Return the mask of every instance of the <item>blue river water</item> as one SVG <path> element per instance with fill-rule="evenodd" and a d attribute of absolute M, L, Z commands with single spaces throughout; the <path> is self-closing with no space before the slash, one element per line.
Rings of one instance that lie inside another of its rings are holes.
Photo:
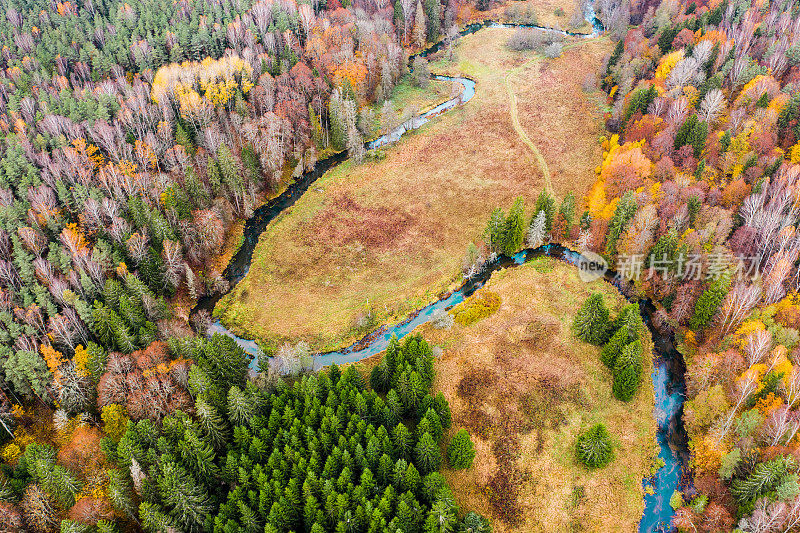
<path fill-rule="evenodd" d="M 681 418 L 685 393 L 683 361 L 673 345 L 672 337 L 655 330 L 649 318 L 654 308 L 651 302 L 642 300 L 639 304 L 646 323 L 650 327 L 655 345 L 653 379 L 655 405 L 654 412 L 658 427 L 657 436 L 660 457 L 665 463 L 652 478 L 643 480 L 645 509 L 637 531 L 644 533 L 674 531 L 670 523 L 674 513 L 669 502 L 674 491 L 689 487 L 691 483 L 688 467 L 689 454 L 686 435 Z M 315 366 L 352 363 L 383 352 L 392 336 L 403 337 L 419 326 L 434 319 L 441 311 L 450 309 L 481 288 L 496 270 L 513 267 L 540 256 L 550 256 L 575 265 L 582 258 L 579 253 L 557 245 L 546 245 L 534 250 L 524 250 L 511 257 L 501 257 L 477 277 L 466 281 L 462 287 L 425 307 L 401 323 L 382 327 L 348 348 L 315 356 Z M 245 225 L 245 241 L 241 250 L 233 258 L 223 274 L 232 286 L 244 277 L 249 269 L 252 254 L 260 234 L 277 215 L 297 201 L 312 183 L 332 167 L 347 159 L 347 153 L 341 153 L 319 162 L 313 170 L 306 173 L 278 197 L 258 209 Z M 451 77 L 435 75 L 436 79 L 454 81 L 463 87 L 459 94 L 421 115 L 410 119 L 387 134 L 365 143 L 365 149 L 370 150 L 395 142 L 407 132 L 420 127 L 434 117 L 469 101 L 475 94 L 475 82 L 465 77 Z M 256 342 L 236 336 L 217 320 L 208 327 L 208 335 L 218 333 L 230 336 L 253 358 L 252 366 L 255 371 L 260 350 Z M 592 34 L 576 34 L 553 30 L 570 35 L 591 38 L 602 34 L 603 28 L 589 7 L 585 17 L 593 26 Z M 214 295 L 201 300 L 192 312 L 213 310 L 221 295 Z M 465 35 L 487 27 L 512 27 L 508 25 L 488 21 L 467 26 L 460 34 Z M 605 278 L 619 288 L 625 284 L 609 272 Z M 443 46 L 441 42 L 422 52 L 423 56 L 436 52 Z"/>
<path fill-rule="evenodd" d="M 652 378 L 654 390 L 654 415 L 658 427 L 656 435 L 660 457 L 664 464 L 652 478 L 643 480 L 645 510 L 638 529 L 641 533 L 674 531 L 670 522 L 674 512 L 669 502 L 674 491 L 688 486 L 688 451 L 685 431 L 681 419 L 685 393 L 682 358 L 674 348 L 671 336 L 660 333 L 652 325 L 650 315 L 655 308 L 648 300 L 639 301 L 643 319 L 650 329 L 654 343 L 654 354 Z M 536 249 L 523 250 L 512 257 L 501 257 L 475 278 L 466 281 L 462 287 L 425 307 L 408 319 L 398 324 L 383 327 L 351 346 L 337 351 L 322 353 L 315 356 L 315 367 L 356 362 L 383 352 L 393 336 L 401 338 L 414 331 L 417 327 L 434 319 L 440 311 L 450 309 L 484 286 L 494 271 L 515 267 L 538 257 L 549 256 L 574 265 L 578 264 L 581 254 L 558 245 L 550 244 Z M 259 348 L 254 341 L 239 338 L 215 321 L 208 334 L 220 333 L 232 336 L 243 349 L 254 357 L 253 369 L 257 362 Z M 626 283 L 608 271 L 605 278 L 619 289 Z"/>
<path fill-rule="evenodd" d="M 675 427 L 675 417 L 679 415 L 684 401 L 684 392 L 679 388 L 671 391 L 669 369 L 664 365 L 654 361 L 655 365 L 652 376 L 656 401 L 655 414 L 658 425 L 657 440 L 660 450 L 658 457 L 664 461 L 664 466 L 658 470 L 654 479 L 644 481 L 645 489 L 651 488 L 653 492 L 645 495 L 646 510 L 639 526 L 639 532 L 648 532 L 671 531 L 670 521 L 674 513 L 669 501 L 674 491 L 680 484 L 685 464 L 679 449 L 670 445 L 669 437 Z"/>

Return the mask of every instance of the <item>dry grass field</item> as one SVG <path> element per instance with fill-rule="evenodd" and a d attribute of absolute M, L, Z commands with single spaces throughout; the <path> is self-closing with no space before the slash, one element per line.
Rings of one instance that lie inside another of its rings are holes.
<path fill-rule="evenodd" d="M 574 0 L 514 0 L 514 1 L 497 4 L 488 12 L 476 14 L 480 18 L 513 22 L 532 22 L 527 18 L 517 18 L 521 15 L 534 13 L 536 24 L 543 26 L 585 33 L 590 33 L 593 29 L 583 18 L 582 2 Z"/>
<path fill-rule="evenodd" d="M 575 268 L 544 258 L 531 264 L 496 273 L 484 289 L 498 294 L 503 302 L 496 313 L 466 328 L 456 324 L 449 330 L 438 330 L 427 324 L 419 329 L 428 341 L 443 348 L 443 355 L 436 363 L 437 377 L 433 387 L 446 395 L 453 413 L 453 429 L 466 426 L 472 435 L 477 451 L 472 470 L 444 470 L 461 506 L 492 517 L 494 532 L 634 531 L 644 509 L 641 479 L 649 473 L 656 452 L 653 404 L 651 341 L 647 338 L 642 386 L 630 404 L 613 399 L 611 374 L 599 360 L 599 349 L 575 339 L 569 327 L 576 312 L 590 292 L 601 292 L 612 311 L 626 303 L 612 287 L 601 280 L 588 285 L 579 280 Z M 578 433 L 601 421 L 616 440 L 615 460 L 602 470 L 590 471 L 575 461 L 574 444 Z"/>
<path fill-rule="evenodd" d="M 455 63 L 433 62 L 431 72 L 464 73 L 477 80 L 477 94 L 469 103 L 436 119 L 385 151 L 385 158 L 355 166 L 345 162 L 322 178 L 290 209 L 273 222 L 261 236 L 248 276 L 218 305 L 216 312 L 235 333 L 264 342 L 308 340 L 315 349 L 334 348 L 364 333 L 355 326 L 368 308 L 373 310 L 378 323 L 397 320 L 434 299 L 437 294 L 460 281 L 461 259 L 469 242 L 478 238 L 493 207 L 510 205 L 514 197 L 522 194 L 530 205 L 544 184 L 533 154 L 513 128 L 505 76 L 509 70 L 516 69 L 510 80 L 518 105 L 520 123 L 545 158 L 557 197 L 573 190 L 579 198 L 594 180 L 593 168 L 601 155 L 597 140 L 603 129 L 595 96 L 581 91 L 584 75 L 595 72 L 611 45 L 607 38 L 581 42 L 567 49 L 561 58 L 550 60 L 507 50 L 505 43 L 514 30 L 486 29 L 460 40 Z"/>

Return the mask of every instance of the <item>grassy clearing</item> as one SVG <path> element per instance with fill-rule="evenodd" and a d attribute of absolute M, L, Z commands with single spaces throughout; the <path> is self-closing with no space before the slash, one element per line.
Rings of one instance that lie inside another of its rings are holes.
<path fill-rule="evenodd" d="M 507 20 L 511 22 L 532 22 L 526 17 L 520 18 L 520 15 L 534 13 L 536 24 L 543 26 L 590 34 L 592 28 L 583 18 L 580 2 L 573 0 L 516 0 L 511 2 L 501 3 L 485 14 L 481 14 L 483 18 L 497 20 Z M 577 26 L 572 24 L 578 22 Z"/>
<path fill-rule="evenodd" d="M 413 111 L 420 113 L 451 97 L 453 86 L 452 82 L 435 80 L 431 79 L 425 89 L 414 84 L 411 74 L 406 74 L 394 89 L 390 99 L 398 118 L 398 123 Z M 379 132 L 382 105 L 377 103 L 372 106 L 375 116 L 374 131 Z"/>
<path fill-rule="evenodd" d="M 572 190 L 580 197 L 594 181 L 593 165 L 601 157 L 597 139 L 603 129 L 599 111 L 589 95 L 581 91 L 582 73 L 594 72 L 611 43 L 604 39 L 585 42 L 566 50 L 562 58 L 530 62 L 534 54 L 510 52 L 504 44 L 514 30 L 488 29 L 462 39 L 456 50 L 458 59 L 455 63 L 434 62 L 431 72 L 464 73 L 477 80 L 477 94 L 469 103 L 438 118 L 386 150 L 386 158 L 355 167 L 346 162 L 324 176 L 288 211 L 272 223 L 260 238 L 248 276 L 217 306 L 223 322 L 238 334 L 268 342 L 305 339 L 316 349 L 334 348 L 365 333 L 357 324 L 368 308 L 373 310 L 379 322 L 399 320 L 460 281 L 461 259 L 468 243 L 479 236 L 491 210 L 498 205 L 507 207 L 516 196 L 523 195 L 530 206 L 545 182 L 532 154 L 512 126 L 509 98 L 504 81 L 506 71 L 520 67 L 512 81 L 518 104 L 520 123 L 549 164 L 553 189 L 560 198 Z"/>
<path fill-rule="evenodd" d="M 619 310 L 626 302 L 612 287 L 599 280 L 589 285 L 580 281 L 574 268 L 545 258 L 537 263 L 496 273 L 485 288 L 501 296 L 502 302 L 498 312 L 466 328 L 456 324 L 449 331 L 437 330 L 428 324 L 420 328 L 428 341 L 444 348 L 444 354 L 437 362 L 437 377 L 433 388 L 444 392 L 453 412 L 454 428 L 468 427 L 478 450 L 472 470 L 445 472 L 462 507 L 493 516 L 494 531 L 634 531 L 644 509 L 641 479 L 649 473 L 656 454 L 651 359 L 647 355 L 642 386 L 630 404 L 613 399 L 611 374 L 599 360 L 599 349 L 576 340 L 569 329 L 574 315 L 590 292 L 602 292 L 611 310 Z M 574 444 L 579 433 L 599 422 L 604 423 L 616 442 L 615 460 L 602 470 L 590 471 L 575 461 Z M 651 353 L 653 343 L 647 338 L 645 354 Z"/>

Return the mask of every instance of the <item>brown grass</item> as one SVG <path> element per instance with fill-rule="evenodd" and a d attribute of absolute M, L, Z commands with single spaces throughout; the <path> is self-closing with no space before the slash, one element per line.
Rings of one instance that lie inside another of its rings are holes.
<path fill-rule="evenodd" d="M 507 9 L 516 9 L 523 13 L 527 9 L 532 9 L 536 15 L 538 25 L 586 33 L 592 32 L 589 24 L 582 20 L 581 24 L 576 28 L 570 27 L 573 14 L 581 8 L 575 0 L 517 0 L 510 2 L 497 3 L 491 10 L 484 13 L 476 13 L 476 19 L 506 20 Z M 562 14 L 556 14 L 560 7 Z"/>
<path fill-rule="evenodd" d="M 582 284 L 573 268 L 559 263 L 550 273 L 542 273 L 528 265 L 495 274 L 486 287 L 502 296 L 501 308 L 493 315 L 467 327 L 455 326 L 449 331 L 437 330 L 426 324 L 421 331 L 430 342 L 447 347 L 437 363 L 437 379 L 433 387 L 443 392 L 450 402 L 454 423 L 451 432 L 465 426 L 473 436 L 477 452 L 473 469 L 462 471 L 444 470 L 461 506 L 492 517 L 494 530 L 500 533 L 515 531 L 634 531 L 644 509 L 641 479 L 648 474 L 656 451 L 652 385 L 649 378 L 652 366 L 648 358 L 641 388 L 631 403 L 618 402 L 611 394 L 611 375 L 599 360 L 599 349 L 576 340 L 569 331 L 573 315 L 592 290 L 603 293 L 611 309 L 618 309 L 626 302 L 606 283 Z M 590 471 L 575 462 L 573 446 L 578 433 L 597 422 L 604 422 L 617 441 L 616 460 L 602 470 Z M 647 340 L 647 354 L 653 345 Z"/>
<path fill-rule="evenodd" d="M 490 211 L 497 205 L 508 206 L 516 196 L 523 195 L 531 205 L 542 186 L 541 175 L 529 151 L 512 128 L 503 73 L 528 61 L 535 56 L 510 52 L 504 45 L 513 30 L 487 29 L 460 40 L 457 64 L 432 64 L 432 72 L 466 73 L 477 80 L 478 90 L 473 100 L 426 125 L 386 151 L 386 159 L 355 167 L 346 163 L 331 171 L 262 234 L 248 275 L 217 308 L 224 322 L 237 333 L 270 342 L 306 339 L 315 348 L 333 348 L 362 334 L 352 327 L 367 305 L 375 310 L 381 322 L 395 321 L 434 299 L 440 292 L 460 282 L 460 261 L 469 242 L 479 237 Z M 558 197 L 572 190 L 580 197 L 594 180 L 593 165 L 601 156 L 596 142 L 601 130 L 600 114 L 589 97 L 580 91 L 581 76 L 575 73 L 594 71 L 611 44 L 603 40 L 582 43 L 557 60 L 548 61 L 548 76 L 539 76 L 542 60 L 522 69 L 514 76 L 522 123 L 554 169 L 553 184 Z M 539 93 L 558 99 L 551 106 L 559 111 L 526 100 Z"/>

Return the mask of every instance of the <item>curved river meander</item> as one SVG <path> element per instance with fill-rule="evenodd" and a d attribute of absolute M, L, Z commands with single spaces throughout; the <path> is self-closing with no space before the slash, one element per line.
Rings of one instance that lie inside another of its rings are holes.
<path fill-rule="evenodd" d="M 639 525 L 639 532 L 671 531 L 670 521 L 674 513 L 668 502 L 674 491 L 692 484 L 687 464 L 689 456 L 686 433 L 682 423 L 682 414 L 685 388 L 683 376 L 685 370 L 682 358 L 674 347 L 672 334 L 659 332 L 652 325 L 651 317 L 656 307 L 648 300 L 639 300 L 642 317 L 650 329 L 654 343 L 653 379 L 655 402 L 654 416 L 658 424 L 657 440 L 663 465 L 652 478 L 642 481 L 646 489 L 644 513 Z M 323 365 L 355 362 L 383 352 L 392 336 L 403 337 L 420 325 L 432 320 L 441 310 L 448 310 L 481 288 L 498 269 L 515 267 L 540 256 L 551 257 L 574 265 L 582 258 L 581 254 L 559 245 L 549 244 L 536 249 L 523 250 L 512 257 L 501 257 L 477 276 L 466 281 L 461 288 L 443 296 L 399 324 L 383 326 L 348 348 L 316 355 L 316 363 Z M 223 277 L 233 286 L 246 275 L 260 235 L 275 217 L 298 200 L 312 183 L 329 170 L 347 159 L 347 154 L 343 152 L 320 161 L 295 181 L 280 195 L 261 206 L 245 224 L 243 244 L 223 272 Z M 438 115 L 469 101 L 475 95 L 476 83 L 468 78 L 434 75 L 435 79 L 452 81 L 461 84 L 463 88 L 459 95 L 404 123 L 391 132 L 366 143 L 364 148 L 371 150 L 395 142 L 408 131 L 419 127 Z M 240 338 L 229 331 L 217 320 L 209 327 L 208 334 L 221 333 L 232 337 L 249 354 L 256 356 L 260 350 L 254 341 Z M 597 37 L 604 29 L 590 8 L 585 14 L 593 29 L 591 34 L 578 34 L 543 28 L 539 29 L 587 38 Z M 507 27 L 512 26 L 488 21 L 467 26 L 459 35 L 474 33 L 485 27 Z M 212 311 L 222 294 L 201 299 L 191 313 L 203 309 Z M 623 290 L 626 283 L 608 271 L 604 279 Z M 437 52 L 443 47 L 440 41 L 419 54 L 423 56 Z"/>

